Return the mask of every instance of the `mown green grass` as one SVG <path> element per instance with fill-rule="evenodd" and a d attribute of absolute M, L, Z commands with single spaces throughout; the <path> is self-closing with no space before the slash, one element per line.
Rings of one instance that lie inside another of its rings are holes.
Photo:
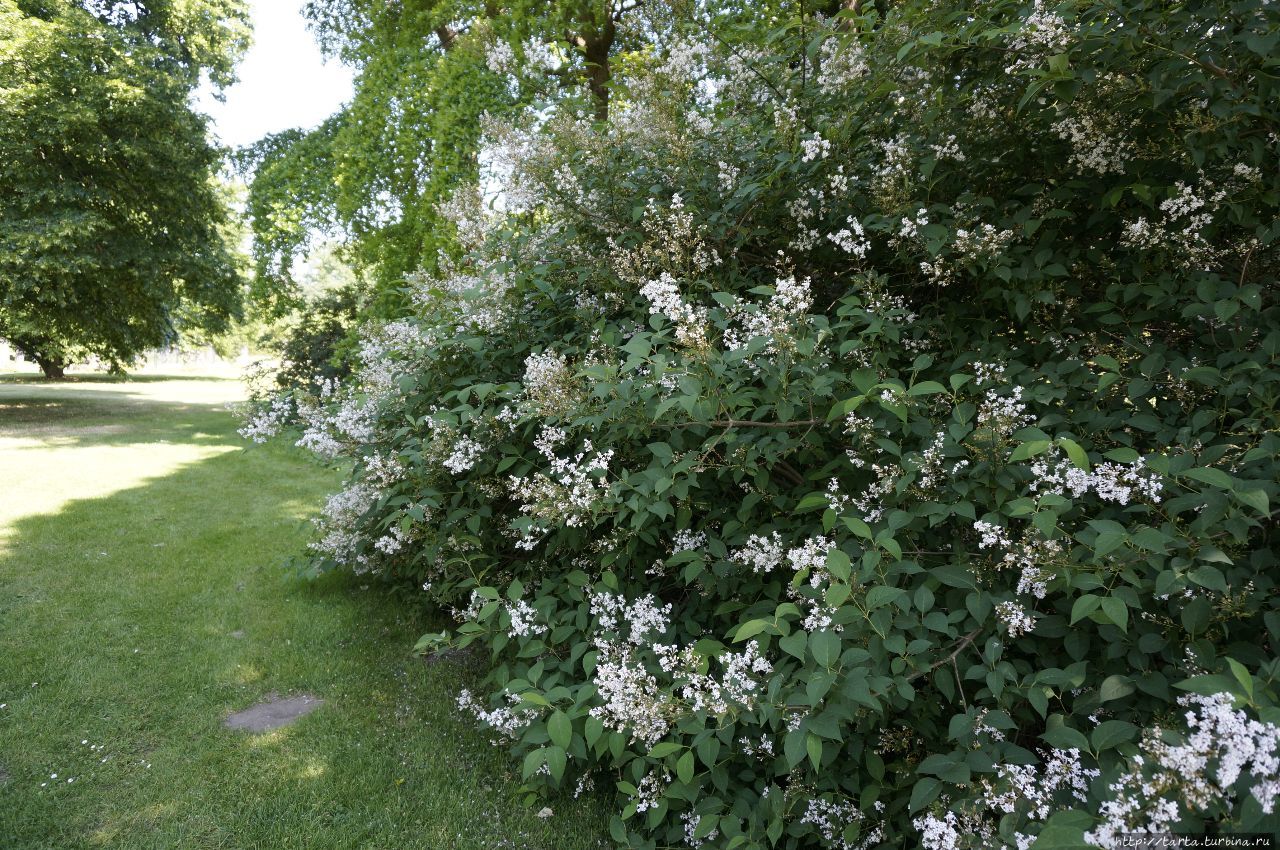
<path fill-rule="evenodd" d="M 185 380 L 126 382 L 79 380 L 61 385 L 0 380 L 0 710 L 0 850 L 35 848 L 541 848 L 561 850 L 603 846 L 605 814 L 590 801 L 559 800 L 549 820 L 522 804 L 506 755 L 492 748 L 453 708 L 453 697 L 474 673 L 456 661 L 427 663 L 407 653 L 417 636 L 442 624 L 388 596 L 377 582 L 336 573 L 308 582 L 282 565 L 306 546 L 306 521 L 339 478 L 285 445 L 246 449 L 224 404 L 237 394 L 234 382 Z M 260 736 L 227 730 L 223 718 L 272 694 L 316 694 L 326 704 L 290 727 Z"/>

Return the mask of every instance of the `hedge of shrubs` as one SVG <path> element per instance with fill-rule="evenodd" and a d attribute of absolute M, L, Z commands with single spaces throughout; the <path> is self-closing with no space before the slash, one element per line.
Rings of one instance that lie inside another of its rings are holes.
<path fill-rule="evenodd" d="M 1023 4 L 997 0 L 963 9 L 911 1 L 830 20 L 796 19 L 767 31 L 718 22 L 706 40 L 671 37 L 622 73 L 607 126 L 565 109 L 532 112 L 524 129 L 489 127 L 495 162 L 507 168 L 502 214 L 459 196 L 453 205 L 471 252 L 441 277 L 413 282 L 416 316 L 368 329 L 354 380 L 291 400 L 306 425 L 300 444 L 357 463 L 348 487 L 328 501 L 313 548 L 317 567 L 377 572 L 455 611 L 457 629 L 423 638 L 420 651 L 476 643 L 493 658 L 485 687 L 458 700 L 518 761 L 531 791 L 616 794 L 615 840 L 630 847 L 787 848 L 1114 846 L 1130 830 L 1280 830 L 1279 598 L 1274 512 L 1279 474 L 1280 312 L 1276 307 L 1280 8 L 1264 2 Z M 288 416 L 283 401 L 251 427 L 261 437 Z"/>

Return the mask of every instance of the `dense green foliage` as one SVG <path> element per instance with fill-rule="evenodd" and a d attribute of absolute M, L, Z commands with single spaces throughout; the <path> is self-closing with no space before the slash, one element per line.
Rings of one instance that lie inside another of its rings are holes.
<path fill-rule="evenodd" d="M 347 387 L 293 400 L 308 424 L 300 444 L 358 461 L 352 481 L 327 504 L 316 564 L 379 572 L 456 608 L 458 629 L 424 637 L 421 648 L 480 643 L 494 658 L 487 691 L 460 699 L 519 758 L 530 789 L 579 788 L 585 776 L 618 793 L 614 837 L 632 847 L 995 847 L 1114 846 L 1117 831 L 1171 827 L 1276 830 L 1280 614 L 1273 507 L 1280 490 L 1280 309 L 1276 304 L 1280 15 L 1260 0 L 1207 4 L 1119 2 L 1027 6 L 1002 0 L 959 12 L 914 1 L 832 23 L 798 16 L 768 31 L 716 22 L 712 44 L 666 39 L 619 80 L 608 125 L 563 110 L 494 136 L 511 213 L 459 220 L 475 250 L 415 289 L 416 319 L 371 327 Z M 260 439 L 289 414 L 280 401 L 247 429 Z"/>
<path fill-rule="evenodd" d="M 207 142 L 205 119 L 193 112 L 188 99 L 204 71 L 217 83 L 228 82 L 234 60 L 246 42 L 242 0 L 139 4 L 0 1 L 0 333 L 55 376 L 70 361 L 91 353 L 114 364 L 127 362 L 142 350 L 169 342 L 183 325 L 218 330 L 238 311 L 241 282 L 234 244 L 229 244 L 226 203 L 214 179 L 221 154 Z"/>

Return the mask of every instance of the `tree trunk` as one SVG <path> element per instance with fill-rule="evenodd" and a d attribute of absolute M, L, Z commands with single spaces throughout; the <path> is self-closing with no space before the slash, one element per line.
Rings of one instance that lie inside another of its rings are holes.
<path fill-rule="evenodd" d="M 611 78 L 610 55 L 616 33 L 615 25 L 611 17 L 607 17 L 603 26 L 594 32 L 586 32 L 577 38 L 586 66 L 588 87 L 595 106 L 595 117 L 602 122 L 608 118 L 610 92 L 608 85 Z"/>
<path fill-rule="evenodd" d="M 55 360 L 48 359 L 39 355 L 34 355 L 34 359 L 41 369 L 46 379 L 53 380 L 61 380 L 65 378 L 65 373 L 66 363 Z"/>

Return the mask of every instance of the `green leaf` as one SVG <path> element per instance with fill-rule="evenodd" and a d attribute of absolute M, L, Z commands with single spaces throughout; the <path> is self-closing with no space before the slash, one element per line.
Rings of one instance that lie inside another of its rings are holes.
<path fill-rule="evenodd" d="M 916 397 L 948 392 L 942 384 L 935 381 L 927 380 L 913 385 L 908 391 L 908 395 Z"/>
<path fill-rule="evenodd" d="M 676 766 L 676 773 L 681 782 L 688 784 L 692 782 L 695 771 L 694 754 L 691 750 L 685 752 L 678 760 Z"/>
<path fill-rule="evenodd" d="M 1083 448 L 1073 440 L 1065 437 L 1060 437 L 1057 441 L 1060 447 L 1064 449 L 1071 463 L 1079 469 L 1086 471 L 1090 471 L 1090 464 L 1087 454 Z"/>
<path fill-rule="evenodd" d="M 760 619 L 753 619 L 741 625 L 735 634 L 734 638 L 734 642 L 741 642 L 757 635 L 769 628 L 771 624 L 768 620 Z"/>
<path fill-rule="evenodd" d="M 839 657 L 840 653 L 840 639 L 831 631 L 824 630 L 811 633 L 808 641 L 810 650 L 813 654 L 815 661 L 824 668 L 832 666 Z"/>
<path fill-rule="evenodd" d="M 1093 846 L 1084 842 L 1083 836 L 1084 832 L 1093 828 L 1095 822 L 1093 817 L 1086 813 L 1075 810 L 1067 810 L 1054 813 L 1041 828 L 1038 836 L 1031 846 L 1035 850 L 1094 850 Z"/>
<path fill-rule="evenodd" d="M 1046 451 L 1053 444 L 1048 440 L 1032 440 L 1018 445 L 1010 455 L 1009 459 L 1011 462 L 1025 460 L 1038 455 Z"/>
<path fill-rule="evenodd" d="M 870 589 L 866 596 L 866 604 L 868 611 L 874 610 L 887 604 L 898 601 L 906 596 L 906 592 L 899 588 L 879 585 Z"/>
<path fill-rule="evenodd" d="M 1105 678 L 1099 689 L 1099 702 L 1106 702 L 1123 698 L 1133 693 L 1135 688 L 1129 677 L 1115 674 Z"/>
<path fill-rule="evenodd" d="M 1190 469 L 1183 473 L 1185 477 L 1208 484 L 1219 489 L 1228 490 L 1232 488 L 1232 478 L 1223 471 L 1210 467 L 1200 467 Z"/>
<path fill-rule="evenodd" d="M 1239 683 L 1243 687 L 1245 695 L 1252 701 L 1254 697 L 1254 684 L 1252 676 L 1244 665 L 1234 659 L 1228 657 L 1225 659 L 1232 674 Z"/>
<path fill-rule="evenodd" d="M 931 803 L 941 793 L 941 784 L 938 780 L 931 777 L 926 777 L 917 780 L 913 788 L 909 803 L 909 810 L 913 812 L 918 811 Z"/>
<path fill-rule="evenodd" d="M 1117 597 L 1111 596 L 1102 599 L 1100 604 L 1102 612 L 1111 623 L 1119 627 L 1123 632 L 1127 632 L 1128 609 L 1123 600 Z"/>
<path fill-rule="evenodd" d="M 1074 625 L 1075 623 L 1091 614 L 1099 608 L 1101 603 L 1101 598 L 1092 594 L 1087 594 L 1078 598 L 1073 605 L 1071 613 L 1070 624 Z"/>
<path fill-rule="evenodd" d="M 815 770 L 821 770 L 823 754 L 823 741 L 817 736 L 812 733 L 807 733 L 806 740 L 806 749 L 810 762 Z"/>
<path fill-rule="evenodd" d="M 794 509 L 796 513 L 805 513 L 820 509 L 827 509 L 830 505 L 830 501 L 826 493 L 820 492 L 811 492 L 803 497 Z"/>
<path fill-rule="evenodd" d="M 1089 742 L 1082 732 L 1065 725 L 1061 725 L 1047 731 L 1040 737 L 1052 746 L 1059 749 L 1078 749 L 1084 752 L 1089 752 Z"/>
<path fill-rule="evenodd" d="M 1104 750 L 1113 748 L 1117 745 L 1134 739 L 1138 732 L 1138 727 L 1134 724 L 1118 720 L 1109 720 L 1103 722 L 1092 731 L 1091 738 L 1093 750 L 1097 754 Z"/>
<path fill-rule="evenodd" d="M 548 721 L 548 731 L 551 741 L 560 747 L 567 749 L 573 737 L 572 722 L 563 711 L 558 710 L 553 712 Z"/>
<path fill-rule="evenodd" d="M 778 642 L 779 647 L 788 654 L 802 661 L 804 660 L 808 637 L 808 633 L 802 630 L 798 630 L 782 638 Z"/>
<path fill-rule="evenodd" d="M 567 762 L 567 754 L 565 750 L 558 746 L 546 747 L 546 762 L 550 770 L 552 778 L 558 781 L 563 778 Z"/>
<path fill-rule="evenodd" d="M 1269 497 L 1266 491 L 1261 489 L 1245 491 L 1235 491 L 1233 495 L 1243 504 L 1254 509 L 1259 514 L 1265 517 L 1269 516 L 1270 512 L 1269 503 Z"/>
<path fill-rule="evenodd" d="M 851 571 L 851 562 L 849 557 L 846 553 L 839 549 L 833 549 L 828 553 L 825 564 L 828 570 L 837 579 L 841 581 L 848 581 Z"/>
<path fill-rule="evenodd" d="M 586 743 L 590 747 L 594 747 L 595 743 L 599 740 L 603 732 L 603 723 L 598 717 L 588 717 L 585 723 L 584 735 Z"/>

